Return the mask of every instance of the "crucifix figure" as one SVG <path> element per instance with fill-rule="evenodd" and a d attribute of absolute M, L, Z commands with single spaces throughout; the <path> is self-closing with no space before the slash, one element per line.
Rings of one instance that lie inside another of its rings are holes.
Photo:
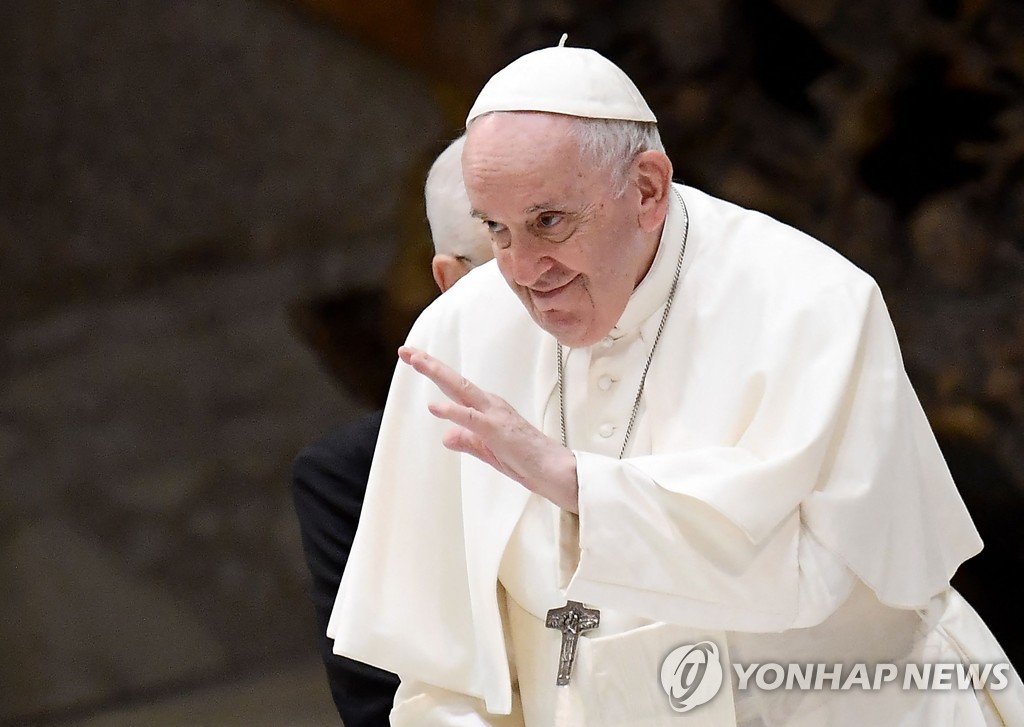
<path fill-rule="evenodd" d="M 579 635 L 585 632 L 598 628 L 600 621 L 600 610 L 588 608 L 581 603 L 569 600 L 564 607 L 550 609 L 547 614 L 545 627 L 560 630 L 562 634 L 560 654 L 556 685 L 561 686 L 568 685 L 570 680 L 576 654 Z"/>

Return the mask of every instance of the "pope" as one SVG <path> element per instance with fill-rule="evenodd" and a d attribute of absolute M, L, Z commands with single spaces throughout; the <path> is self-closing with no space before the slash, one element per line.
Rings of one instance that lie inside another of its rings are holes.
<path fill-rule="evenodd" d="M 653 113 L 628 76 L 594 51 L 559 46 L 524 55 L 488 80 L 469 113 L 462 167 L 473 218 L 488 230 L 496 260 L 475 270 L 423 312 L 401 350 L 373 461 L 363 515 L 329 625 L 336 652 L 397 672 L 401 681 L 390 720 L 396 725 L 677 725 L 681 701 L 664 666 L 673 654 L 698 653 L 733 674 L 732 664 L 831 665 L 840 671 L 858 664 L 1007 664 L 996 639 L 948 582 L 958 566 L 982 547 L 906 374 L 886 308 L 875 281 L 821 243 L 775 220 L 674 182 Z M 765 727 L 772 725 L 1024 725 L 1024 685 L 1007 665 L 1002 682 L 952 689 L 773 689 L 727 679 L 685 709 L 687 724 Z M 688 695 L 698 687 L 689 671 L 678 685 Z"/>

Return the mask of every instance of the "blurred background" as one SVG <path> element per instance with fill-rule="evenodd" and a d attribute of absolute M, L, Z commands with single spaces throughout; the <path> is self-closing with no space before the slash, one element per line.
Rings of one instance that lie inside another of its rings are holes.
<path fill-rule="evenodd" d="M 988 547 L 957 575 L 956 584 L 984 615 L 1019 667 L 1024 664 L 1024 639 L 1016 594 L 1024 569 L 1024 3 L 1013 0 L 611 0 L 393 0 L 376 4 L 351 0 L 1 0 L 0 5 L 0 583 L 0 725 L 243 724 L 337 724 L 316 654 L 314 622 L 289 486 L 290 461 L 304 444 L 379 402 L 394 364 L 393 348 L 433 291 L 421 188 L 429 160 L 452 138 L 482 81 L 514 56 L 558 41 L 597 48 L 629 72 L 656 111 L 678 178 L 727 199 L 762 210 L 819 237 L 877 278 L 891 309 L 908 369 Z"/>

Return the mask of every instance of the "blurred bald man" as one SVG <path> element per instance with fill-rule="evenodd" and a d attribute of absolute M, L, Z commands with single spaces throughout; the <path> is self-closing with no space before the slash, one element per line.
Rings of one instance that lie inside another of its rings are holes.
<path fill-rule="evenodd" d="M 394 674 L 333 654 L 331 640 L 326 637 L 327 624 L 358 522 L 382 412 L 377 410 L 339 428 L 303 450 L 293 465 L 293 495 L 306 558 L 312 579 L 312 593 L 320 636 L 320 649 L 334 701 L 346 727 L 374 727 L 387 724 L 398 680 Z M 434 280 L 442 294 L 475 267 L 493 258 L 487 231 L 470 215 L 471 209 L 462 178 L 461 157 L 465 136 L 453 141 L 437 158 L 428 173 L 424 190 L 426 211 L 435 251 L 431 266 Z"/>

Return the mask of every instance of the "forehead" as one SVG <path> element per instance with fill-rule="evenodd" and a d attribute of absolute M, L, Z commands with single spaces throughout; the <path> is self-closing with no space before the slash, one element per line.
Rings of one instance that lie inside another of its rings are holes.
<path fill-rule="evenodd" d="M 572 118 L 562 115 L 534 112 L 494 112 L 474 120 L 467 131 L 465 146 L 463 150 L 463 160 L 494 154 L 506 155 L 510 157 L 519 156 L 533 148 L 576 148 Z"/>
<path fill-rule="evenodd" d="M 582 196 L 593 197 L 605 175 L 582 161 L 571 118 L 559 115 L 528 112 L 491 113 L 474 121 L 468 131 L 462 161 L 466 188 L 475 211 L 494 213 L 496 207 L 508 208 L 501 211 L 528 212 L 535 208 L 560 204 L 570 204 Z"/>

